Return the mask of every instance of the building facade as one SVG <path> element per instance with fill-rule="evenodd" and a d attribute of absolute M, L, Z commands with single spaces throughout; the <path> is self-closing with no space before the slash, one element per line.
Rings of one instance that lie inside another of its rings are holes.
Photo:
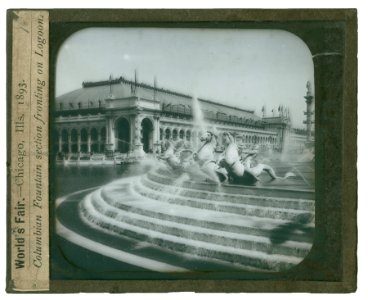
<path fill-rule="evenodd" d="M 189 144 L 194 148 L 198 147 L 199 141 L 200 129 L 193 120 L 194 100 L 191 96 L 157 87 L 131 80 L 121 78 L 97 82 L 84 82 L 81 88 L 63 95 L 56 98 L 54 105 L 55 129 L 53 134 L 55 151 L 62 154 L 81 153 L 132 153 L 139 154 L 160 152 L 162 142 L 166 140 L 177 141 L 182 141 Z M 274 149 L 281 150 L 284 141 L 285 133 L 290 127 L 290 119 L 282 117 L 271 119 L 258 117 L 254 111 L 231 106 L 204 99 L 198 99 L 204 118 L 209 127 L 215 129 L 219 137 L 219 147 L 222 148 L 222 133 L 226 131 L 232 133 L 240 147 L 248 148 L 256 145 Z"/>

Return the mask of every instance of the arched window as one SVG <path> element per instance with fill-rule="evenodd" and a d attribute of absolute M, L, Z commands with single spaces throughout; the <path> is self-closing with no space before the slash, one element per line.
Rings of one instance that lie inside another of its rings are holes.
<path fill-rule="evenodd" d="M 94 154 L 95 153 L 99 151 L 98 142 L 98 132 L 96 128 L 92 128 L 91 131 L 91 150 Z"/>
<path fill-rule="evenodd" d="M 148 118 L 144 118 L 141 123 L 142 133 L 141 141 L 143 145 L 143 148 L 144 152 L 149 153 L 153 153 L 153 125 L 152 121 Z"/>
<path fill-rule="evenodd" d="M 178 136 L 178 133 L 177 129 L 174 129 L 172 135 L 173 140 L 176 141 Z"/>
<path fill-rule="evenodd" d="M 91 131 L 91 141 L 94 142 L 98 140 L 98 133 L 96 128 L 92 128 Z"/>
<path fill-rule="evenodd" d="M 77 143 L 78 139 L 78 133 L 76 129 L 72 129 L 71 134 L 71 139 L 72 143 Z"/>
<path fill-rule="evenodd" d="M 171 136 L 171 132 L 169 128 L 168 127 L 165 131 L 165 139 L 169 140 Z"/>
<path fill-rule="evenodd" d="M 130 148 L 130 124 L 129 122 L 126 118 L 122 117 L 115 121 L 115 136 L 116 146 L 115 150 L 121 153 L 125 153 L 129 152 Z"/>
<path fill-rule="evenodd" d="M 191 137 L 191 131 L 189 130 L 187 130 L 186 135 L 186 140 L 189 141 L 190 141 Z"/>
<path fill-rule="evenodd" d="M 68 143 L 68 131 L 65 129 L 63 129 L 61 134 L 62 138 L 62 142 L 64 143 Z"/>
<path fill-rule="evenodd" d="M 180 139 L 184 139 L 184 130 L 183 129 L 179 131 L 179 137 Z"/>
<path fill-rule="evenodd" d="M 82 143 L 86 143 L 88 139 L 88 133 L 87 129 L 83 128 L 81 131 L 81 141 Z"/>
<path fill-rule="evenodd" d="M 100 131 L 101 137 L 101 141 L 104 142 L 106 141 L 106 127 L 102 127 Z"/>

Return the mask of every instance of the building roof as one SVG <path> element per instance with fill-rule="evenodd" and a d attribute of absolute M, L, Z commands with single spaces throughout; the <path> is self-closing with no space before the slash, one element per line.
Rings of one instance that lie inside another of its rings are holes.
<path fill-rule="evenodd" d="M 276 116 L 272 117 L 264 117 L 263 120 L 264 121 L 268 123 L 288 123 L 288 118 L 284 116 Z"/>
<path fill-rule="evenodd" d="M 120 78 L 111 80 L 95 82 L 83 82 L 82 88 L 67 93 L 56 98 L 56 109 L 59 110 L 62 102 L 62 109 L 65 110 L 96 108 L 105 106 L 105 99 L 111 98 L 118 99 L 128 98 L 134 95 L 146 99 L 156 99 L 164 106 L 177 106 L 179 105 L 191 108 L 192 104 L 192 97 L 182 93 L 152 86 L 144 83 L 140 83 L 120 77 Z M 251 119 L 259 122 L 261 118 L 255 115 L 254 111 L 231 106 L 204 99 L 199 98 L 200 103 L 203 111 L 213 112 L 214 114 L 221 113 L 231 116 L 236 116 L 245 119 Z"/>

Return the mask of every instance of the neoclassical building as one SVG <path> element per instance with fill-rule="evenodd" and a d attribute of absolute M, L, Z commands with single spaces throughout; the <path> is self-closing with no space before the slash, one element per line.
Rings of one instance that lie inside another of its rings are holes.
<path fill-rule="evenodd" d="M 181 93 L 157 87 L 156 84 L 150 85 L 121 77 L 119 78 L 96 82 L 83 82 L 81 88 L 55 98 L 54 109 L 55 117 L 54 148 L 57 152 L 66 154 L 75 153 L 140 153 L 159 152 L 161 143 L 166 140 L 190 142 L 194 147 L 198 147 L 200 130 L 193 122 L 193 97 Z M 204 99 L 198 99 L 203 114 L 207 124 L 211 127 L 215 128 L 219 136 L 220 148 L 222 140 L 221 134 L 226 131 L 233 133 L 240 147 L 251 147 L 255 145 L 263 145 L 273 149 L 282 149 L 285 133 L 290 127 L 290 118 L 281 115 L 274 118 L 261 118 L 252 111 Z"/>

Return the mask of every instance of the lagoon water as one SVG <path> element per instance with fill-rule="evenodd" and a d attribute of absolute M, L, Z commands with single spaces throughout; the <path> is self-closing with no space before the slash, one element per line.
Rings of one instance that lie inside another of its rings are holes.
<path fill-rule="evenodd" d="M 153 165 L 131 164 L 126 165 L 117 165 L 83 166 L 69 166 L 57 165 L 53 173 L 54 174 L 51 178 L 51 192 L 53 196 L 52 198 L 56 199 L 71 193 L 85 189 L 103 185 L 117 179 L 122 178 L 141 175 L 149 171 Z"/>

